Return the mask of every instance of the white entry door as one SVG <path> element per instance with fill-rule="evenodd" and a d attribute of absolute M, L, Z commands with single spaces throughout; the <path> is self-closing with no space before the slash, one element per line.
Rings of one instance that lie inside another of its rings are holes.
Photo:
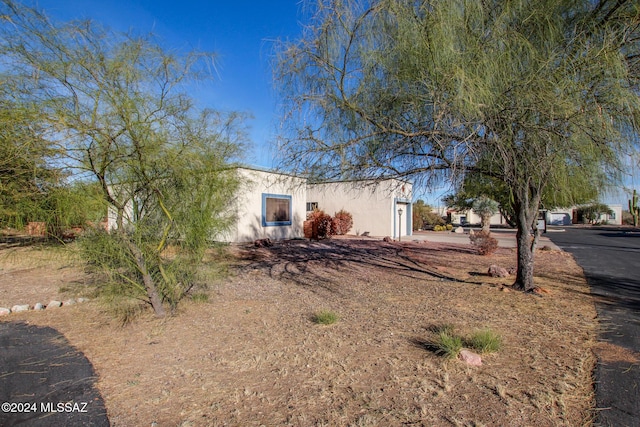
<path fill-rule="evenodd" d="M 409 208 L 409 204 L 397 202 L 396 205 L 396 213 L 395 211 L 396 218 L 394 222 L 396 229 L 394 230 L 394 234 L 397 238 L 398 235 L 403 236 L 407 236 L 408 234 L 409 215 L 411 215 L 411 212 Z"/>

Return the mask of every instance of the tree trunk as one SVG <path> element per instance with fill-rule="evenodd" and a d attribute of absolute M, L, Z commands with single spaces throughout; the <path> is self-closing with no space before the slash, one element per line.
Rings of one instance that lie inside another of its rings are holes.
<path fill-rule="evenodd" d="M 124 231 L 124 225 L 123 221 L 124 213 L 124 209 L 122 208 L 117 208 L 116 225 L 116 229 L 120 231 L 120 232 Z"/>
<path fill-rule="evenodd" d="M 533 290 L 534 286 L 533 276 L 534 266 L 534 261 L 532 247 L 532 236 L 530 227 L 526 225 L 522 226 L 518 224 L 516 239 L 517 239 L 517 276 L 514 284 L 514 288 L 525 292 Z"/>
<path fill-rule="evenodd" d="M 483 216 L 482 215 L 481 220 L 482 231 L 488 235 L 489 233 L 490 235 L 491 216 Z"/>
<path fill-rule="evenodd" d="M 524 201 L 515 200 L 514 206 L 516 214 L 517 232 L 516 236 L 517 242 L 517 275 L 513 287 L 524 292 L 531 292 L 534 288 L 534 248 L 537 240 L 534 236 L 533 225 L 537 218 L 539 203 L 539 197 L 535 196 L 531 197 L 528 194 Z"/>
<path fill-rule="evenodd" d="M 142 276 L 144 285 L 150 302 L 155 313 L 156 317 L 162 318 L 166 316 L 166 313 L 160 296 L 155 285 L 153 278 L 148 271 L 142 251 L 131 241 L 126 242 L 134 257 L 136 265 Z"/>
<path fill-rule="evenodd" d="M 535 251 L 538 245 L 540 236 L 540 232 L 538 228 L 537 227 L 537 221 L 532 225 L 533 231 L 533 238 L 531 248 L 532 254 L 536 255 L 535 254 Z"/>

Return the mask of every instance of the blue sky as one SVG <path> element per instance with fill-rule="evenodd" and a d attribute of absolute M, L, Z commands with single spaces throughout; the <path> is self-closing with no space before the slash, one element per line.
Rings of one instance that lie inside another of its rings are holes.
<path fill-rule="evenodd" d="M 244 111 L 255 117 L 248 122 L 254 149 L 248 153 L 247 163 L 271 168 L 273 155 L 268 150 L 269 142 L 275 135 L 278 122 L 276 107 L 277 100 L 273 89 L 271 65 L 275 39 L 297 39 L 301 33 L 302 7 L 298 0 L 247 1 L 201 0 L 44 0 L 32 1 L 24 0 L 25 4 L 43 9 L 52 20 L 91 19 L 115 30 L 157 34 L 167 48 L 194 49 L 216 53 L 217 62 L 213 81 L 200 85 L 197 92 L 190 95 L 198 101 L 200 107 L 228 111 Z"/>

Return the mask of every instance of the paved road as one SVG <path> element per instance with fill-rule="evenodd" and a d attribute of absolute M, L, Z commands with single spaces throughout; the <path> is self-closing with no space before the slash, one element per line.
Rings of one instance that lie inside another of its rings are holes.
<path fill-rule="evenodd" d="M 94 386 L 95 374 L 92 366 L 83 354 L 73 348 L 65 338 L 53 328 L 28 325 L 23 322 L 0 322 L 0 405 L 0 427 L 16 426 L 41 427 L 60 426 L 82 426 L 109 427 L 109 422 L 103 400 Z"/>
<path fill-rule="evenodd" d="M 424 240 L 434 242 L 441 242 L 463 244 L 470 244 L 469 235 L 470 227 L 464 227 L 464 234 L 459 234 L 451 232 L 415 231 L 412 236 L 403 236 L 402 241 Z M 491 232 L 493 237 L 497 239 L 500 247 L 514 248 L 517 246 L 516 237 L 516 231 L 512 229 L 492 229 Z M 540 236 L 538 247 L 548 246 L 554 249 L 559 249 L 549 238 L 549 233 Z M 479 231 L 480 227 L 473 227 L 474 231 Z"/>
<path fill-rule="evenodd" d="M 600 340 L 613 344 L 634 353 L 635 357 L 618 360 L 600 360 L 596 372 L 596 403 L 599 410 L 596 425 L 622 427 L 640 426 L 640 363 L 637 358 L 640 351 L 640 231 L 610 228 L 588 229 L 566 227 L 564 232 L 554 232 L 546 234 L 553 242 L 564 250 L 573 254 L 576 260 L 583 268 L 592 292 L 596 299 L 596 307 L 601 325 Z"/>

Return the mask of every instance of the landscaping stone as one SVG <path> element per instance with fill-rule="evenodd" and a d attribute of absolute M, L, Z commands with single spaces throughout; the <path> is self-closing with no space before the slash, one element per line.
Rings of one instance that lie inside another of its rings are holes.
<path fill-rule="evenodd" d="M 502 277 L 500 278 L 508 277 L 510 274 L 508 270 L 502 267 L 500 267 L 496 265 L 491 265 L 488 270 L 488 274 L 492 277 Z"/>
<path fill-rule="evenodd" d="M 89 301 L 89 298 L 82 298 L 74 299 L 72 298 L 68 300 L 63 302 L 54 300 L 50 301 L 46 306 L 39 302 L 34 305 L 32 309 L 35 311 L 38 311 L 50 308 L 57 308 L 63 306 L 72 305 Z M 16 313 L 25 312 L 31 310 L 31 306 L 27 304 L 19 304 L 11 307 L 11 309 L 2 307 L 0 307 L 0 316 L 4 316 L 12 313 Z"/>
<path fill-rule="evenodd" d="M 455 233 L 460 234 L 464 234 L 464 228 L 461 226 L 460 226 L 454 229 L 454 231 Z"/>
<path fill-rule="evenodd" d="M 534 287 L 533 290 L 533 292 L 540 295 L 549 294 L 550 294 L 550 291 L 547 289 L 540 287 Z"/>
<path fill-rule="evenodd" d="M 259 248 L 262 247 L 269 247 L 273 246 L 273 242 L 268 238 L 264 238 L 266 239 L 259 239 L 254 241 L 254 246 Z"/>
<path fill-rule="evenodd" d="M 50 309 L 57 308 L 62 306 L 62 302 L 54 300 L 52 300 L 46 305 L 46 309 Z"/>
<path fill-rule="evenodd" d="M 386 242 L 390 242 L 393 240 L 388 236 L 387 236 L 383 238 L 383 241 Z"/>
<path fill-rule="evenodd" d="M 467 349 L 460 350 L 459 357 L 461 360 L 469 365 L 474 366 L 481 366 L 482 364 L 481 356 Z"/>
<path fill-rule="evenodd" d="M 30 308 L 31 307 L 27 304 L 24 304 L 20 305 L 16 305 L 12 306 L 11 311 L 12 313 L 16 313 L 28 311 Z"/>

